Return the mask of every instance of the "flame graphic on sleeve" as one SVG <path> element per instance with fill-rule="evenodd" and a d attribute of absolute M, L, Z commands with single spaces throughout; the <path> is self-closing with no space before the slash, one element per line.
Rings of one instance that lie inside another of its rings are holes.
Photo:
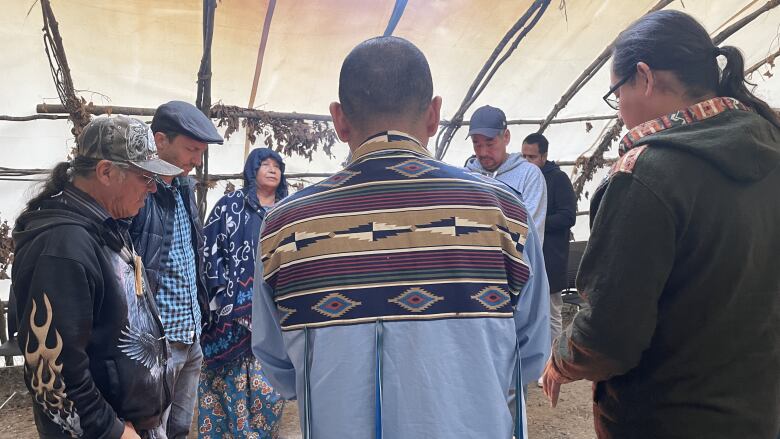
<path fill-rule="evenodd" d="M 55 328 L 54 333 L 56 341 L 54 347 L 49 348 L 46 343 L 51 327 L 53 316 L 51 304 L 47 295 L 43 292 L 43 300 L 45 307 L 45 322 L 41 325 L 36 325 L 35 318 L 38 308 L 36 301 L 32 298 L 32 308 L 29 319 L 30 330 L 25 347 L 25 372 L 36 402 L 41 405 L 48 418 L 73 437 L 80 437 L 83 433 L 80 424 L 80 419 L 73 406 L 73 402 L 68 399 L 65 390 L 65 383 L 62 374 L 63 365 L 59 359 L 63 346 L 63 339 Z M 38 347 L 31 352 L 30 348 L 30 340 L 34 337 Z"/>

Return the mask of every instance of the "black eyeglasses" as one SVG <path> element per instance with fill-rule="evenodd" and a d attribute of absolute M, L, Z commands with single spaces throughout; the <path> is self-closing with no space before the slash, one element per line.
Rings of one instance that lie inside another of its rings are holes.
<path fill-rule="evenodd" d="M 609 89 L 608 93 L 603 96 L 603 100 L 612 108 L 615 110 L 619 110 L 619 98 L 614 93 L 631 78 L 634 76 L 635 72 L 633 72 L 626 76 L 619 81 Z"/>

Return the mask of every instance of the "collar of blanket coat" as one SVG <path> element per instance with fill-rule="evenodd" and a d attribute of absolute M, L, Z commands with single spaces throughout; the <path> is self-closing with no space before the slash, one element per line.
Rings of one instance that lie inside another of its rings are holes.
<path fill-rule="evenodd" d="M 512 318 L 518 295 L 530 274 L 522 253 L 528 232 L 527 215 L 515 196 L 493 181 L 432 159 L 419 142 L 405 134 L 391 131 L 371 137 L 358 148 L 350 165 L 337 175 L 293 195 L 269 214 L 261 242 L 264 279 L 273 290 L 282 330 L 368 323 L 379 320 L 398 321 L 476 318 Z"/>
<path fill-rule="evenodd" d="M 653 134 L 673 128 L 694 123 L 708 119 L 728 111 L 750 111 L 747 107 L 736 99 L 729 97 L 718 97 L 700 102 L 694 105 L 643 123 L 633 128 L 622 138 L 619 148 L 619 153 L 623 155 L 636 145 L 644 138 Z"/>
<path fill-rule="evenodd" d="M 393 130 L 378 133 L 370 137 L 359 146 L 354 152 L 350 164 L 354 164 L 379 151 L 394 150 L 404 150 L 431 157 L 430 152 L 416 139 L 410 135 L 400 131 L 391 131 Z"/>

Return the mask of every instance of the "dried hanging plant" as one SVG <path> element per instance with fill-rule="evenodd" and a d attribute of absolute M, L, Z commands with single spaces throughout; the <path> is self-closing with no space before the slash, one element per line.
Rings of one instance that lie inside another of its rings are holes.
<path fill-rule="evenodd" d="M 6 219 L 0 226 L 0 279 L 9 279 L 8 268 L 13 261 L 13 255 L 14 247 L 11 235 L 11 229 Z"/>
<path fill-rule="evenodd" d="M 609 160 L 604 158 L 605 152 L 609 150 L 613 142 L 617 140 L 623 126 L 622 120 L 616 120 L 612 127 L 608 128 L 594 152 L 588 157 L 583 156 L 577 159 L 575 163 L 575 167 L 578 171 L 578 175 L 573 184 L 574 189 L 578 199 L 580 199 L 586 182 L 591 180 L 597 170 L 608 164 Z"/>
<path fill-rule="evenodd" d="M 226 127 L 225 139 L 227 139 L 241 127 L 246 129 L 248 138 L 253 145 L 260 137 L 266 146 L 285 156 L 299 155 L 312 161 L 313 153 L 321 148 L 329 158 L 334 157 L 331 150 L 336 140 L 336 133 L 326 121 L 311 121 L 307 122 L 303 119 L 281 118 L 275 118 L 269 113 L 258 111 L 253 111 L 257 116 L 247 117 L 243 108 L 233 106 L 215 105 L 212 109 L 212 114 L 219 117 L 218 127 Z"/>
<path fill-rule="evenodd" d="M 70 115 L 70 119 L 73 124 L 72 133 L 76 139 L 91 119 L 85 98 L 77 96 L 75 90 L 58 25 L 49 0 L 41 0 L 41 5 L 43 17 L 43 33 L 44 47 L 48 60 L 53 80 L 60 100 Z"/>
<path fill-rule="evenodd" d="M 293 191 L 298 191 L 304 188 L 306 183 L 302 180 L 298 180 L 300 181 L 292 181 L 288 182 L 288 186 L 289 188 L 295 190 Z"/>

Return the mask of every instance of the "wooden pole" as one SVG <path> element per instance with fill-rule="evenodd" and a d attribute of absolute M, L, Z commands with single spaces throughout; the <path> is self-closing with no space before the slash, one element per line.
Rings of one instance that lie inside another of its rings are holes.
<path fill-rule="evenodd" d="M 0 345 L 1 345 L 7 342 L 10 334 L 8 334 L 7 327 L 7 323 L 6 314 L 8 306 L 8 302 L 0 301 Z M 5 366 L 13 366 L 13 356 L 4 356 Z"/>
<path fill-rule="evenodd" d="M 714 44 L 719 45 L 729 37 L 766 12 L 780 5 L 780 0 L 770 0 L 755 11 L 725 29 L 712 38 Z"/>
<path fill-rule="evenodd" d="M 559 101 L 554 105 L 552 110 L 540 125 L 538 132 L 543 133 L 557 115 L 585 85 L 603 66 L 610 59 L 612 52 L 614 41 L 608 45 L 563 94 Z M 661 0 L 645 14 L 657 11 L 663 9 L 674 0 Z"/>
<path fill-rule="evenodd" d="M 585 116 L 555 119 L 550 122 L 550 124 L 561 124 L 592 121 L 612 120 L 617 118 L 617 115 L 601 115 L 597 116 Z M 542 119 L 516 119 L 512 120 L 507 120 L 507 125 L 539 125 L 545 121 Z M 441 120 L 440 125 L 446 126 L 452 124 L 453 122 L 446 120 Z M 470 121 L 466 120 L 459 125 L 466 126 L 470 125 Z"/>
<path fill-rule="evenodd" d="M 780 56 L 780 49 L 779 49 L 768 56 L 745 70 L 745 76 L 749 75 L 753 73 L 761 67 L 767 64 L 774 65 L 774 61 Z"/>
<path fill-rule="evenodd" d="M 216 0 L 203 0 L 203 53 L 198 74 L 198 81 L 196 105 L 207 117 L 211 118 L 211 81 L 212 77 L 211 66 L 211 51 L 213 36 L 216 5 Z M 208 189 L 205 183 L 208 178 L 209 153 L 208 148 L 204 151 L 202 165 L 196 168 L 196 176 L 201 184 L 197 187 L 197 202 L 199 213 L 201 220 L 205 219 L 206 211 L 206 197 Z"/>
<path fill-rule="evenodd" d="M 275 8 L 276 0 L 269 0 L 260 40 L 257 57 L 255 70 L 252 87 L 250 93 L 248 108 L 253 108 L 259 83 L 264 57 L 264 55 L 270 31 L 271 22 Z M 249 132 L 247 132 L 245 136 L 244 161 L 248 158 L 251 143 Z"/>
<path fill-rule="evenodd" d="M 230 115 L 234 115 L 243 118 L 265 118 L 285 120 L 301 120 L 329 122 L 333 121 L 330 115 L 290 112 L 281 112 L 257 110 L 218 104 L 211 107 L 211 118 L 216 119 Z M 119 106 L 105 106 L 89 105 L 84 108 L 93 115 L 110 114 L 122 114 L 132 116 L 139 116 L 150 117 L 154 115 L 156 108 L 150 108 Z M 555 119 L 550 124 L 559 124 L 616 119 L 617 115 L 596 115 L 592 116 L 584 116 Z M 40 114 L 57 114 L 66 112 L 64 106 L 60 105 L 38 104 L 35 111 Z M 543 119 L 512 119 L 507 121 L 507 125 L 537 125 L 543 122 Z M 446 126 L 453 124 L 451 120 L 442 120 L 439 125 Z M 465 126 L 469 125 L 471 121 L 465 120 L 460 123 Z"/>
<path fill-rule="evenodd" d="M 321 178 L 326 178 L 331 176 L 335 173 L 285 173 L 285 178 L 288 179 Z M 208 177 L 208 181 L 233 180 L 239 180 L 243 179 L 243 173 L 235 173 L 233 174 L 213 174 Z"/>
<path fill-rule="evenodd" d="M 56 120 L 69 119 L 69 116 L 63 115 L 35 114 L 37 115 L 22 116 L 18 116 L 0 115 L 0 121 L 21 121 L 44 120 Z"/>
<path fill-rule="evenodd" d="M 454 135 L 463 119 L 466 111 L 483 90 L 489 81 L 500 66 L 510 55 L 527 33 L 534 27 L 549 5 L 550 0 L 536 0 L 504 36 L 492 53 L 469 88 L 460 106 L 452 118 L 452 123 L 446 127 L 437 139 L 435 158 L 442 160 Z M 502 58 L 498 60 L 500 54 L 515 35 L 517 36 L 514 42 Z"/>
<path fill-rule="evenodd" d="M 51 170 L 49 169 L 38 168 L 28 169 L 23 169 L 0 167 L 0 177 L 23 177 L 41 175 L 47 175 Z M 285 177 L 289 179 L 308 178 L 324 178 L 333 175 L 333 173 L 286 173 Z M 240 179 L 244 178 L 242 173 L 234 173 L 232 174 L 213 174 L 209 175 L 208 180 L 219 180 Z"/>
<path fill-rule="evenodd" d="M 77 138 L 83 128 L 90 120 L 90 115 L 84 111 L 84 102 L 76 94 L 71 74 L 57 20 L 51 7 L 50 0 L 40 0 L 42 13 L 44 49 L 47 56 L 55 87 L 58 93 L 59 98 L 73 125 L 72 134 Z"/>

